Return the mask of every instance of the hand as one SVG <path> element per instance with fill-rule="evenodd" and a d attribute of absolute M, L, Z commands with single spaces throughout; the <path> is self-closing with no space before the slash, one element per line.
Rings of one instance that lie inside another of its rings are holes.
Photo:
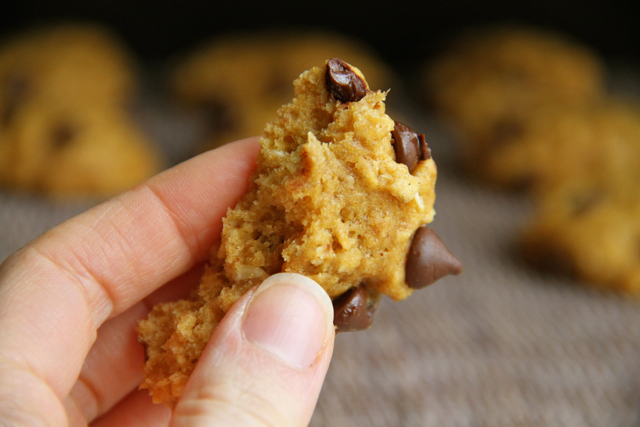
<path fill-rule="evenodd" d="M 161 174 L 142 185 L 50 230 L 7 259 L 0 267 L 0 425 L 25 426 L 183 426 L 299 426 L 308 425 L 331 357 L 334 336 L 331 301 L 316 283 L 300 275 L 277 274 L 239 300 L 216 329 L 172 415 L 163 405 L 153 405 L 146 392 L 136 390 L 143 377 L 144 351 L 137 341 L 136 324 L 158 302 L 184 297 L 198 282 L 211 245 L 220 237 L 223 215 L 247 191 L 248 177 L 255 166 L 258 141 L 254 138 L 227 145 L 192 159 Z"/>

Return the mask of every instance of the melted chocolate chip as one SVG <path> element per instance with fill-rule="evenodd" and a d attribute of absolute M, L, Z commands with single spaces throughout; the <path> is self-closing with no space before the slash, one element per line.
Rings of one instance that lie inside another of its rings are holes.
<path fill-rule="evenodd" d="M 407 126 L 399 122 L 395 121 L 394 129 L 391 133 L 392 138 L 392 142 L 396 156 L 396 161 L 406 165 L 411 173 L 420 160 L 426 160 L 431 158 L 431 153 L 423 134 L 419 135 Z"/>
<path fill-rule="evenodd" d="M 343 332 L 363 330 L 369 328 L 373 321 L 373 316 L 376 310 L 379 299 L 379 294 L 373 292 L 369 292 L 365 286 L 361 285 L 351 289 L 333 301 L 334 311 L 334 324 L 337 328 L 337 332 Z"/>
<path fill-rule="evenodd" d="M 461 273 L 462 269 L 462 265 L 446 247 L 440 238 L 434 231 L 427 227 L 421 227 L 417 231 L 413 239 L 406 262 L 406 281 L 408 286 L 414 289 L 421 289 L 433 283 L 443 277 L 450 274 L 456 275 Z"/>
<path fill-rule="evenodd" d="M 356 102 L 360 100 L 367 94 L 368 90 L 367 84 L 354 72 L 349 64 L 335 57 L 327 62 L 325 77 L 327 88 L 332 95 L 338 100 L 342 102 Z"/>
<path fill-rule="evenodd" d="M 1 119 L 2 125 L 6 126 L 11 122 L 16 111 L 23 102 L 29 90 L 28 78 L 21 74 L 14 73 L 9 75 L 4 83 L 4 100 L 3 98 L 4 107 Z"/>

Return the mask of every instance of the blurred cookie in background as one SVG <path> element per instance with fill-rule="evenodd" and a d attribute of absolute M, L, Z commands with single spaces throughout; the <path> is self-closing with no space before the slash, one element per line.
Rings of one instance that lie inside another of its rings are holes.
<path fill-rule="evenodd" d="M 530 114 L 539 108 L 549 105 L 558 105 L 570 107 L 585 105 L 598 100 L 605 95 L 604 67 L 597 55 L 586 47 L 570 41 L 559 35 L 539 30 L 509 26 L 503 26 L 468 32 L 457 40 L 444 54 L 427 65 L 423 72 L 423 82 L 430 101 L 437 113 L 447 120 L 460 135 L 463 145 L 462 155 L 467 167 L 473 171 L 478 166 L 482 167 L 484 160 L 504 138 L 518 133 Z"/>
<path fill-rule="evenodd" d="M 640 106 L 630 102 L 624 102 L 610 98 L 605 101 L 579 106 L 569 107 L 556 104 L 543 107 L 529 113 L 528 118 L 499 137 L 495 137 L 492 145 L 475 168 L 486 181 L 502 187 L 544 187 L 574 179 L 615 188 L 640 183 Z"/>
<path fill-rule="evenodd" d="M 640 154 L 640 106 L 628 102 L 610 101 L 579 110 L 549 110 L 528 122 L 529 130 L 517 141 L 505 146 L 502 152 L 494 152 L 494 167 L 502 180 L 527 178 L 535 183 L 531 196 L 534 203 L 534 213 L 521 238 L 523 254 L 528 262 L 543 270 L 558 270 L 566 272 L 596 288 L 635 297 L 640 297 Z"/>
<path fill-rule="evenodd" d="M 561 271 L 602 290 L 614 291 L 624 295 L 640 296 L 640 197 L 637 189 L 640 185 L 640 107 L 632 102 L 613 99 L 605 89 L 605 66 L 594 52 L 559 35 L 539 30 L 502 26 L 467 33 L 443 54 L 424 69 L 423 81 L 434 110 L 459 134 L 462 161 L 467 171 L 484 182 L 502 188 L 528 189 L 534 208 L 533 217 L 520 237 L 520 247 L 527 262 L 541 270 Z"/>
<path fill-rule="evenodd" d="M 367 46 L 359 42 L 336 34 L 320 32 L 283 31 L 279 32 L 260 32 L 230 35 L 216 39 L 197 49 L 179 61 L 171 77 L 171 91 L 182 104 L 200 111 L 205 117 L 207 131 L 202 146 L 202 151 L 239 139 L 260 134 L 266 123 L 274 119 L 278 108 L 289 101 L 293 95 L 292 81 L 304 71 L 331 58 L 338 57 L 358 67 L 365 74 L 372 89 L 389 90 L 394 79 L 392 72 Z"/>
<path fill-rule="evenodd" d="M 3 117 L 11 113 L 11 103 L 36 98 L 55 102 L 62 99 L 71 102 L 84 102 L 90 105 L 118 105 L 128 101 L 136 86 L 132 59 L 122 42 L 106 28 L 91 24 L 65 24 L 33 29 L 5 42 L 0 49 L 0 77 L 3 108 Z"/>
<path fill-rule="evenodd" d="M 0 183 L 5 187 L 20 191 L 32 191 L 60 197 L 79 196 L 107 197 L 126 190 L 156 173 L 159 169 L 158 157 L 150 143 L 124 111 L 113 109 L 86 108 L 76 105 L 44 105 L 33 102 L 22 107 L 9 126 L 0 130 L 0 156 L 1 160 Z"/>
<path fill-rule="evenodd" d="M 157 172 L 160 166 L 159 155 L 152 145 L 136 126 L 129 114 L 129 103 L 137 86 L 130 56 L 119 40 L 103 27 L 86 24 L 68 24 L 32 30 L 7 41 L 0 49 L 0 185 L 14 190 L 37 192 L 50 195 L 104 197 L 118 193 L 129 188 Z"/>
<path fill-rule="evenodd" d="M 537 194 L 535 214 L 522 233 L 520 244 L 525 260 L 541 270 L 566 273 L 597 289 L 615 292 L 625 296 L 640 297 L 640 194 L 629 186 L 618 187 L 605 185 L 598 186 L 579 180 L 574 180 L 560 183 Z"/>

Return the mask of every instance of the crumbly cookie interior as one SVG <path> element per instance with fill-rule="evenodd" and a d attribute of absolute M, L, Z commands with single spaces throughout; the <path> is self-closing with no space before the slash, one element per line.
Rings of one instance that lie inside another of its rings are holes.
<path fill-rule="evenodd" d="M 432 221 L 434 214 L 436 167 L 432 159 L 421 160 L 410 172 L 406 165 L 397 163 L 391 137 L 395 122 L 385 114 L 385 92 L 366 90 L 366 96 L 355 102 L 344 102 L 336 99 L 325 85 L 326 65 L 306 71 L 294 83 L 295 95 L 292 102 L 280 108 L 277 119 L 266 126 L 261 142 L 262 148 L 257 160 L 258 165 L 249 193 L 225 216 L 220 246 L 212 248 L 210 261 L 197 292 L 190 300 L 159 304 L 139 326 L 140 338 L 147 350 L 146 378 L 141 387 L 150 389 L 154 401 L 174 405 L 212 332 L 227 310 L 245 293 L 276 272 L 297 272 L 315 279 L 333 299 L 360 285 L 399 301 L 413 293 L 405 282 L 405 263 L 414 232 L 421 226 Z M 352 70 L 364 81 L 359 69 Z"/>

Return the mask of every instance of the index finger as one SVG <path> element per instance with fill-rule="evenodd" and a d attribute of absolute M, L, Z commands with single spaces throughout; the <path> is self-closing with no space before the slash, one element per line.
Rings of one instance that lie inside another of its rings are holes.
<path fill-rule="evenodd" d="M 59 398 L 66 395 L 78 374 L 85 356 L 95 338 L 97 329 L 106 319 L 124 311 L 162 285 L 207 258 L 209 248 L 219 236 L 225 211 L 246 192 L 249 176 L 254 167 L 258 144 L 255 137 L 201 155 L 163 173 L 140 186 L 54 228 L 7 259 L 0 269 L 0 364 L 5 362 L 25 367 L 48 386 Z"/>

